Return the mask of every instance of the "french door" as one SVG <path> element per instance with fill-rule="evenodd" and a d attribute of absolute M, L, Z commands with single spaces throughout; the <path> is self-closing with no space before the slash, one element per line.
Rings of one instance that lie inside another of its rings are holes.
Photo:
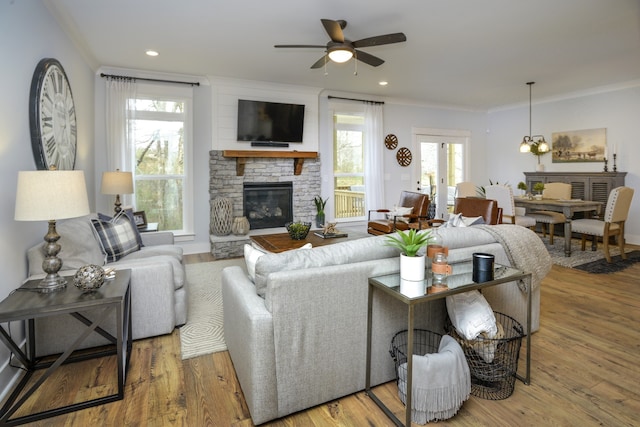
<path fill-rule="evenodd" d="M 443 135 L 419 133 L 414 136 L 420 157 L 420 175 L 416 177 L 417 189 L 421 192 L 429 195 L 431 203 L 436 205 L 435 218 L 446 219 L 453 208 L 456 190 L 456 184 L 465 180 L 465 154 L 468 136 L 462 135 Z"/>

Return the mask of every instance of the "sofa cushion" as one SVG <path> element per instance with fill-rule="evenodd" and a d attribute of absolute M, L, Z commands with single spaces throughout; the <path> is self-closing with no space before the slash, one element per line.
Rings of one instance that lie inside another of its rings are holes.
<path fill-rule="evenodd" d="M 255 281 L 257 294 L 264 297 L 266 292 L 268 276 L 273 272 L 282 271 L 288 271 L 333 265 L 340 265 L 399 256 L 399 249 L 385 245 L 387 235 L 363 238 L 314 248 L 312 251 L 290 251 L 274 254 L 266 254 L 258 258 L 255 268 L 256 274 Z"/>
<path fill-rule="evenodd" d="M 258 259 L 263 255 L 270 252 L 267 251 L 254 245 L 244 244 L 244 256 L 246 264 L 248 274 L 251 281 L 255 283 L 255 266 Z M 294 250 L 301 249 L 312 249 L 312 243 L 306 243 L 306 244 Z"/>
<path fill-rule="evenodd" d="M 103 266 L 105 263 L 105 257 L 95 236 L 93 230 L 90 220 L 93 216 L 88 215 L 83 217 L 57 221 L 56 225 L 56 229 L 61 238 L 58 241 L 61 247 L 58 257 L 63 261 L 62 270 L 75 270 L 87 264 L 93 264 Z M 42 267 L 42 263 L 45 257 L 44 252 L 44 243 L 30 248 L 28 252 L 29 276 L 43 273 Z"/>
<path fill-rule="evenodd" d="M 102 250 L 106 257 L 107 262 L 113 262 L 118 260 L 128 254 L 139 250 L 140 248 L 136 238 L 136 232 L 135 228 L 128 220 L 116 223 L 111 221 L 105 221 L 98 219 L 92 219 L 91 221 Z"/>

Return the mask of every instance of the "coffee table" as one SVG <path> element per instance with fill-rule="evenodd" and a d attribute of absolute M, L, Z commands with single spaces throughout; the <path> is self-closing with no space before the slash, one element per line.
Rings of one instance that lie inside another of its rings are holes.
<path fill-rule="evenodd" d="M 266 251 L 274 253 L 277 253 L 299 248 L 308 243 L 311 243 L 313 247 L 321 246 L 363 238 L 368 236 L 368 234 L 353 232 L 348 232 L 346 237 L 323 238 L 314 234 L 314 232 L 321 232 L 321 230 L 310 230 L 306 238 L 302 240 L 292 240 L 288 233 L 282 233 L 259 235 L 253 235 L 249 238 L 256 244 Z"/>

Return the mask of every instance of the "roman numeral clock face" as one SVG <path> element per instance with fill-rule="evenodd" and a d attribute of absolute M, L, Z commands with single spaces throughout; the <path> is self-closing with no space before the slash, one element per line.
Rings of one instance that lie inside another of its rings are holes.
<path fill-rule="evenodd" d="M 30 112 L 31 139 L 34 158 L 38 169 L 49 169 L 53 166 L 59 170 L 73 170 L 76 156 L 77 136 L 77 129 L 75 109 L 71 89 L 62 65 L 56 60 L 51 58 L 45 58 L 39 62 L 34 73 L 32 81 L 29 106 Z"/>

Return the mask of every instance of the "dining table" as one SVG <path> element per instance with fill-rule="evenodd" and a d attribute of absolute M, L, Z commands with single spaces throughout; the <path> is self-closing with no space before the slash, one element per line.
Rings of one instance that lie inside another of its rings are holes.
<path fill-rule="evenodd" d="M 558 212 L 562 213 L 566 218 L 565 222 L 564 235 L 565 239 L 564 244 L 564 250 L 566 258 L 571 256 L 571 248 L 572 228 L 571 224 L 574 214 L 577 212 L 595 213 L 599 215 L 601 211 L 603 203 L 598 201 L 588 201 L 580 199 L 540 199 L 530 198 L 526 197 L 514 197 L 515 206 L 525 208 L 527 212 L 531 212 L 543 210 Z"/>

